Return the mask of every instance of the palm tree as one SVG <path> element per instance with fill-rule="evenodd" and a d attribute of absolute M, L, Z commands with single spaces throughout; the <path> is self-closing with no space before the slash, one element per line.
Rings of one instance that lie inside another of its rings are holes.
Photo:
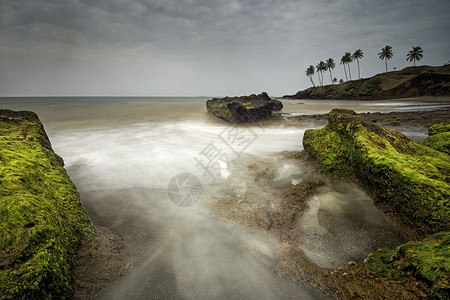
<path fill-rule="evenodd" d="M 313 74 L 314 76 L 315 70 L 315 69 L 313 65 L 310 65 L 306 70 L 306 75 L 309 76 L 310 79 L 313 85 L 314 88 L 315 86 L 315 84 L 312 78 Z"/>
<path fill-rule="evenodd" d="M 360 70 L 359 59 L 362 58 L 363 58 L 364 54 L 362 50 L 360 49 L 359 49 L 355 51 L 352 56 L 354 60 L 355 59 L 356 59 L 358 67 L 358 79 L 362 78 L 360 76 Z"/>
<path fill-rule="evenodd" d="M 408 62 L 414 61 L 414 66 L 416 66 L 415 62 L 417 61 L 415 60 L 420 61 L 423 57 L 423 51 L 421 47 L 419 46 L 414 47 L 413 45 L 412 49 L 414 50 L 409 51 L 409 53 L 407 55 L 407 61 L 410 61 Z"/>
<path fill-rule="evenodd" d="M 350 80 L 352 80 L 351 75 L 350 64 L 353 60 L 352 54 L 350 52 L 346 52 L 344 55 L 348 68 Z"/>
<path fill-rule="evenodd" d="M 327 71 L 327 64 L 325 62 L 321 61 L 320 60 L 319 66 L 320 64 L 321 71 L 322 83 L 322 87 L 324 83 L 323 77 L 323 73 Z"/>
<path fill-rule="evenodd" d="M 332 84 L 334 83 L 332 74 L 331 70 L 335 68 L 335 63 L 333 59 L 334 58 L 329 58 L 326 62 L 326 67 L 328 70 L 330 74 L 330 77 Z"/>
<path fill-rule="evenodd" d="M 393 54 L 392 47 L 390 45 L 386 45 L 383 49 L 382 47 L 382 52 L 378 53 L 380 59 L 383 60 L 384 58 L 386 67 L 386 73 L 388 70 L 387 60 L 388 60 L 392 58 L 394 53 Z"/>
<path fill-rule="evenodd" d="M 323 72 L 327 70 L 327 66 L 325 62 L 321 61 L 316 65 L 316 70 L 319 75 L 320 72 L 321 77 L 321 81 L 319 76 L 319 78 L 321 86 L 323 86 Z"/>
<path fill-rule="evenodd" d="M 346 81 L 348 81 L 348 78 L 346 69 L 345 65 L 346 63 L 346 59 L 345 55 L 343 56 L 342 56 L 340 64 L 341 64 L 343 65 L 346 78 Z"/>
<path fill-rule="evenodd" d="M 316 67 L 316 73 L 318 77 L 319 85 L 320 86 L 322 86 L 320 74 L 321 70 L 321 68 L 319 64 L 317 64 Z"/>

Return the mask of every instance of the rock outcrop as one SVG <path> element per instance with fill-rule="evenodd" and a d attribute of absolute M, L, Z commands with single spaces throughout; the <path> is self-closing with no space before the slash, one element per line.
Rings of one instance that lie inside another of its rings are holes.
<path fill-rule="evenodd" d="M 273 100 L 264 92 L 258 95 L 253 94 L 249 96 L 236 97 L 216 98 L 207 101 L 206 103 L 207 111 L 216 117 L 231 123 L 252 123 L 272 118 L 272 112 L 281 110 L 283 106 L 281 102 L 277 100 Z"/>
<path fill-rule="evenodd" d="M 398 132 L 381 127 L 371 122 L 364 121 L 352 111 L 334 110 L 329 113 L 327 126 L 321 129 L 306 131 L 303 140 L 304 147 L 313 157 L 319 160 L 321 171 L 329 172 L 342 176 L 356 176 L 374 195 L 377 206 L 390 215 L 410 231 L 413 237 L 422 237 L 432 233 L 450 230 L 450 156 L 445 153 L 420 145 Z"/>
<path fill-rule="evenodd" d="M 33 299 L 68 298 L 72 294 L 73 266 L 77 248 L 81 240 L 94 232 L 93 226 L 80 200 L 78 192 L 65 171 L 63 160 L 53 152 L 50 142 L 37 115 L 31 112 L 16 112 L 9 110 L 0 110 L 0 281 L 0 299 Z"/>

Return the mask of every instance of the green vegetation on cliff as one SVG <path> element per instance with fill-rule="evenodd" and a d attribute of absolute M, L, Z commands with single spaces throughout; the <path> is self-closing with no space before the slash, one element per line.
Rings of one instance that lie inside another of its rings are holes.
<path fill-rule="evenodd" d="M 450 156 L 446 154 L 418 144 L 398 132 L 378 126 L 373 123 L 364 121 L 352 111 L 333 110 L 328 117 L 329 122 L 327 126 L 321 129 L 306 131 L 303 139 L 304 147 L 311 155 L 319 160 L 322 171 L 344 176 L 357 176 L 376 197 L 376 204 L 395 217 L 419 236 L 449 230 L 450 218 Z"/>
<path fill-rule="evenodd" d="M 341 84 L 335 85 L 317 86 L 301 91 L 294 95 L 287 95 L 283 98 L 304 99 L 378 99 L 401 98 L 424 96 L 446 96 L 450 95 L 450 65 L 435 67 L 428 66 L 408 67 L 402 70 L 389 72 L 378 74 L 370 78 L 350 81 Z"/>
<path fill-rule="evenodd" d="M 36 115 L 30 112 L 15 112 L 7 110 L 0 110 L 0 275 L 0 299 L 30 299 L 67 298 L 71 295 L 72 268 L 77 246 L 81 239 L 93 232 L 93 226 L 80 200 L 78 192 L 65 171 L 62 159 L 54 153 L 41 123 Z"/>

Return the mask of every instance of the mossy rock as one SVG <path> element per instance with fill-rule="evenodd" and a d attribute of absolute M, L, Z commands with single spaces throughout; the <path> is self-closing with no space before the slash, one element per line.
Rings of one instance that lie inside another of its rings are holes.
<path fill-rule="evenodd" d="M 72 292 L 71 287 L 73 278 L 72 269 L 77 247 L 81 239 L 94 232 L 93 226 L 80 200 L 78 192 L 65 171 L 62 159 L 54 153 L 44 129 L 37 116 L 31 112 L 15 112 L 8 110 L 0 110 L 0 277 L 0 299 L 32 299 L 69 298 Z"/>
<path fill-rule="evenodd" d="M 352 111 L 334 110 L 329 113 L 327 126 L 321 129 L 307 130 L 304 135 L 303 143 L 306 150 L 319 161 L 322 171 L 344 176 L 356 176 L 375 195 L 376 203 L 380 205 L 383 210 L 391 214 L 418 236 L 449 230 L 450 218 L 450 156 L 446 154 L 416 143 L 398 132 L 378 126 L 373 123 L 364 121 Z"/>
<path fill-rule="evenodd" d="M 381 249 L 371 254 L 367 260 L 368 268 L 378 276 L 391 279 L 401 283 L 406 280 L 407 274 L 410 274 L 420 281 L 425 282 L 430 289 L 429 299 L 450 299 L 450 232 L 442 232 L 426 238 L 422 241 L 412 241 L 402 245 L 393 250 L 387 250 Z"/>
<path fill-rule="evenodd" d="M 428 130 L 428 135 L 431 136 L 441 133 L 448 132 L 450 132 L 450 123 L 446 122 L 442 122 L 444 123 L 440 123 L 432 125 Z"/>
<path fill-rule="evenodd" d="M 421 142 L 421 144 L 429 147 L 438 151 L 443 152 L 450 155 L 450 132 L 442 132 L 440 133 L 431 135 L 428 138 Z"/>

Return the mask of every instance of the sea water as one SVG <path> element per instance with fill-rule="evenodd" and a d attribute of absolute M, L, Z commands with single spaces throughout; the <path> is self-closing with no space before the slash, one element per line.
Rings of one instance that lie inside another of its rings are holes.
<path fill-rule="evenodd" d="M 282 122 L 235 128 L 207 114 L 205 104 L 207 98 L 103 97 L 46 97 L 40 98 L 0 98 L 0 108 L 35 111 L 42 121 L 56 153 L 63 158 L 69 175 L 76 185 L 91 218 L 97 226 L 105 226 L 122 236 L 132 248 L 133 264 L 132 272 L 107 288 L 101 296 L 105 299 L 310 299 L 325 299 L 324 295 L 305 284 L 279 277 L 272 272 L 275 256 L 276 245 L 271 237 L 259 232 L 249 232 L 239 226 L 225 223 L 205 204 L 220 196 L 217 192 L 231 175 L 251 186 L 254 178 L 231 172 L 227 166 L 236 159 L 244 157 L 261 159 L 282 151 L 303 151 L 302 137 L 306 129 L 317 125 L 297 125 Z M 383 223 L 389 225 L 383 217 L 375 212 L 373 217 L 350 223 L 344 218 L 362 211 L 370 216 L 371 201 L 353 186 L 336 184 L 322 189 L 310 202 L 311 208 L 299 222 L 299 230 L 305 241 L 304 250 L 314 262 L 323 267 L 337 267 L 356 256 L 363 256 L 380 246 L 380 242 L 370 243 L 371 234 L 364 240 L 365 231 L 352 234 L 352 226 L 361 227 L 365 220 L 371 220 L 385 232 Z M 359 112 L 391 111 L 429 109 L 437 106 L 422 102 L 368 101 L 370 102 L 296 100 L 284 102 L 283 113 L 292 115 L 299 114 L 325 113 L 336 107 L 353 109 Z M 293 184 L 299 183 L 294 176 L 303 172 L 296 166 L 281 164 L 278 177 L 289 176 Z M 183 207 L 175 204 L 171 196 L 191 192 L 196 192 L 191 206 Z M 172 190 L 171 182 L 179 186 L 184 173 L 197 179 L 188 189 Z M 344 234 L 332 234 L 337 225 L 341 223 Z M 216 159 L 215 167 L 207 168 L 213 154 Z M 355 204 L 355 193 L 360 195 L 361 201 Z M 361 247 L 353 246 L 360 239 L 364 241 Z M 314 244 L 314 237 L 318 235 L 320 244 Z"/>

